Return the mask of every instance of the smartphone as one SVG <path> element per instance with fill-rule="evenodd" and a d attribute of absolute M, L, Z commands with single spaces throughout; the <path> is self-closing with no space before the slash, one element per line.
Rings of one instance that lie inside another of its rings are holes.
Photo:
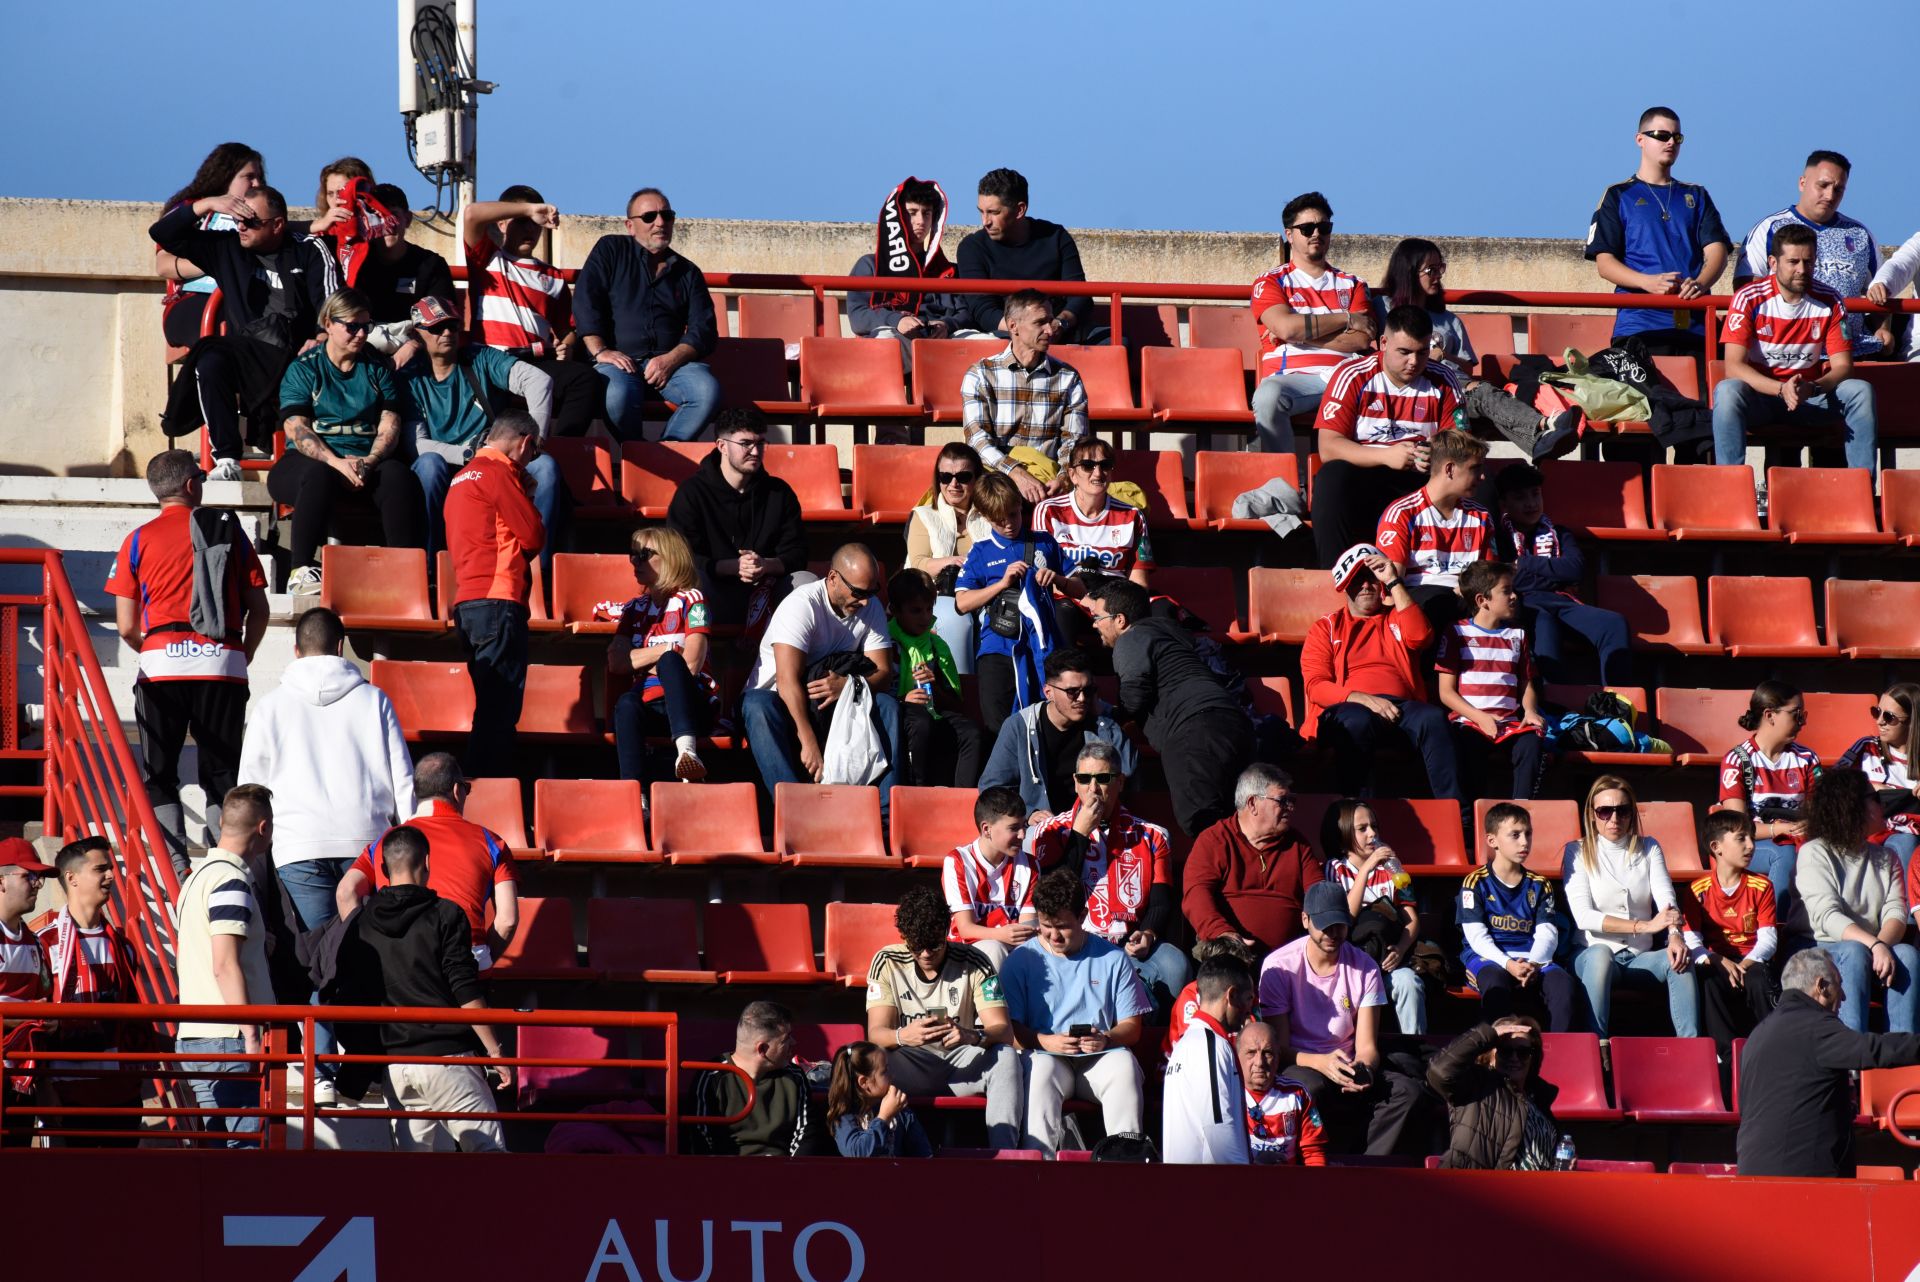
<path fill-rule="evenodd" d="M 927 1007 L 923 1012 L 923 1018 L 937 1022 L 946 1022 L 949 1017 L 948 1009 L 944 1007 Z"/>
<path fill-rule="evenodd" d="M 1351 1076 L 1355 1085 L 1363 1086 L 1370 1085 L 1373 1080 L 1373 1075 L 1368 1064 L 1363 1061 L 1355 1061 L 1350 1067 Z"/>
<path fill-rule="evenodd" d="M 1096 1035 L 1097 1031 L 1094 1025 L 1088 1024 L 1075 1024 L 1070 1027 L 1068 1035 L 1075 1037 L 1088 1037 Z"/>

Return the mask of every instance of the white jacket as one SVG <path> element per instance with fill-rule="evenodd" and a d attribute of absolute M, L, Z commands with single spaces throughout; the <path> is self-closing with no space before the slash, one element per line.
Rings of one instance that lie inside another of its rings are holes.
<path fill-rule="evenodd" d="M 280 688 L 253 701 L 241 754 L 239 782 L 263 784 L 273 791 L 274 836 L 272 850 L 275 867 L 312 859 L 357 857 L 366 846 L 415 810 L 411 758 L 396 714 L 385 693 L 369 683 L 356 666 L 342 657 L 322 655 L 297 658 L 288 666 Z"/>
<path fill-rule="evenodd" d="M 1197 1012 L 1171 1053 L 1164 1081 L 1162 1157 L 1166 1164 L 1251 1164 L 1250 1141 L 1246 1112 L 1246 1095 L 1232 1039 L 1209 1016 Z"/>
<path fill-rule="evenodd" d="M 1656 934 L 1614 934 L 1601 931 L 1604 917 L 1645 921 L 1676 906 L 1677 901 L 1661 846 L 1650 838 L 1642 837 L 1635 851 L 1601 838 L 1596 844 L 1595 867 L 1590 873 L 1581 855 L 1579 842 L 1569 842 L 1563 853 L 1565 896 L 1574 925 L 1581 931 L 1583 947 L 1604 944 L 1618 954 L 1639 954 L 1651 950 Z"/>

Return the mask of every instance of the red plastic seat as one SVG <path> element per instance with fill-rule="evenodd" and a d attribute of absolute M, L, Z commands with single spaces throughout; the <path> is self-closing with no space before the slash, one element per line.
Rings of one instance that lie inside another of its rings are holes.
<path fill-rule="evenodd" d="M 1141 352 L 1141 406 L 1154 418 L 1165 422 L 1241 426 L 1252 424 L 1242 361 L 1237 352 L 1214 348 L 1183 349 L 1150 347 Z"/>
<path fill-rule="evenodd" d="M 1920 545 L 1920 471 L 1891 469 L 1880 474 L 1882 528 L 1894 532 L 1902 545 L 1909 547 Z"/>
<path fill-rule="evenodd" d="M 370 681 L 388 695 L 408 742 L 465 735 L 472 729 L 473 695 L 465 663 L 413 662 L 375 659 L 370 664 Z"/>
<path fill-rule="evenodd" d="M 1673 1162 L 1668 1165 L 1667 1173 L 1673 1175 L 1730 1176 L 1737 1173 L 1737 1166 L 1732 1163 L 1690 1162 Z M 1559 1113 L 1556 1101 L 1555 1113 L 1557 1117 Z"/>
<path fill-rule="evenodd" d="M 1134 348 L 1179 346 L 1178 306 L 1171 304 L 1140 303 L 1122 303 L 1121 329 L 1115 340 L 1117 346 L 1123 339 L 1126 347 Z M 1105 322 L 1110 314 L 1109 301 L 1105 298 L 1094 298 L 1095 324 Z"/>
<path fill-rule="evenodd" d="M 1651 517 L 1654 528 L 1668 531 L 1675 540 L 1778 542 L 1781 536 L 1778 531 L 1761 529 L 1752 470 L 1744 465 L 1715 466 L 1655 464 L 1651 470 Z"/>
<path fill-rule="evenodd" d="M 591 674 L 585 666 L 533 664 L 527 668 L 523 708 L 517 731 L 525 739 L 556 741 L 596 741 L 602 734 L 595 715 Z"/>
<path fill-rule="evenodd" d="M 621 496 L 617 449 L 611 441 L 598 434 L 579 437 L 550 436 L 541 447 L 552 456 L 577 507 L 598 514 L 624 508 L 624 502 Z"/>
<path fill-rule="evenodd" d="M 1553 1104 L 1554 1117 L 1564 1121 L 1619 1121 L 1623 1116 L 1622 1110 L 1609 1105 L 1597 1034 L 1589 1033 L 1543 1033 L 1540 1077 L 1559 1090 Z"/>
<path fill-rule="evenodd" d="M 894 923 L 897 906 L 893 904 L 857 904 L 834 901 L 826 904 L 824 935 L 824 969 L 847 987 L 864 986 L 873 956 L 876 952 L 899 942 L 900 937 Z"/>
<path fill-rule="evenodd" d="M 603 1061 L 627 1057 L 627 1030 L 610 1028 L 525 1025 L 519 1027 L 516 1054 L 529 1059 L 557 1059 L 574 1061 L 570 1066 L 523 1066 L 516 1068 L 516 1101 L 521 1108 L 535 1111 L 575 1103 L 599 1103 L 625 1097 L 629 1092 L 630 1070 L 607 1066 Z"/>
<path fill-rule="evenodd" d="M 878 524 L 901 525 L 910 519 L 910 512 L 932 488 L 936 462 L 942 446 L 883 445 L 855 444 L 852 448 L 852 510 L 855 517 Z"/>
<path fill-rule="evenodd" d="M 602 607 L 617 615 L 620 606 L 638 592 L 628 556 L 615 553 L 558 553 L 553 557 L 552 612 L 555 623 L 576 634 L 612 634 L 618 626 L 614 620 L 595 621 L 596 610 Z"/>
<path fill-rule="evenodd" d="M 1747 710 L 1750 700 L 1750 691 L 1664 688 L 1656 693 L 1657 718 L 1662 736 L 1673 747 L 1678 765 L 1719 765 L 1728 750 L 1743 740 L 1747 733 L 1738 727 L 1738 718 Z"/>
<path fill-rule="evenodd" d="M 452 620 L 455 577 L 451 555 L 448 551 L 442 550 L 436 554 L 436 598 L 437 608 L 442 618 Z M 536 557 L 530 563 L 531 580 L 529 601 L 530 623 L 534 630 L 540 630 L 540 626 L 548 622 L 547 599 L 542 561 Z"/>
<path fill-rule="evenodd" d="M 1706 869 L 1698 839 L 1698 831 L 1694 807 L 1687 801 L 1640 801 L 1638 805 L 1640 831 L 1643 836 L 1659 843 L 1671 878 L 1676 884 L 1696 878 Z"/>
<path fill-rule="evenodd" d="M 785 342 L 777 338 L 720 338 L 706 361 L 721 390 L 720 403 L 721 408 L 757 408 L 775 423 L 789 423 L 810 415 L 810 405 L 794 398 L 788 374 L 788 349 Z"/>
<path fill-rule="evenodd" d="M 1151 587 L 1152 594 L 1172 598 L 1205 622 L 1211 634 L 1218 640 L 1255 640 L 1258 634 L 1242 627 L 1234 581 L 1234 572 L 1224 567 L 1163 567 L 1154 570 Z"/>
<path fill-rule="evenodd" d="M 1897 534 L 1880 532 L 1876 524 L 1872 473 L 1864 469 L 1781 467 L 1768 468 L 1769 527 L 1784 533 L 1789 544 L 1888 545 L 1898 542 Z"/>
<path fill-rule="evenodd" d="M 1673 764 L 1672 753 L 1607 752 L 1574 750 L 1563 746 L 1556 750 L 1559 760 L 1593 766 L 1665 766 Z M 1544 701 L 1574 712 L 1582 711 L 1592 695 L 1603 687 L 1547 684 L 1540 688 Z M 1639 712 L 1638 729 L 1652 734 L 1651 706 L 1644 688 L 1624 686 L 1605 687 L 1624 698 Z"/>
<path fill-rule="evenodd" d="M 748 783 L 660 783 L 651 786 L 651 848 L 671 865 L 778 864 L 779 856 L 766 850 L 760 831 L 755 785 Z"/>
<path fill-rule="evenodd" d="M 851 867 L 898 866 L 898 860 L 886 847 L 880 817 L 880 799 L 878 787 L 781 783 L 775 786 L 773 848 L 785 863 L 806 867 Z"/>
<path fill-rule="evenodd" d="M 1550 313 L 1530 313 L 1527 317 L 1528 349 L 1530 353 L 1548 356 L 1557 363 L 1561 362 L 1566 348 L 1571 347 L 1590 357 L 1611 345 L 1615 318 L 1614 314 L 1592 315 L 1554 312 Z"/>
<path fill-rule="evenodd" d="M 1059 344 L 1050 348 L 1049 353 L 1053 358 L 1073 368 L 1080 377 L 1087 396 L 1089 420 L 1093 422 L 1138 422 L 1146 417 L 1134 403 L 1126 345 L 1094 346 Z"/>
<path fill-rule="evenodd" d="M 1258 489 L 1277 477 L 1301 491 L 1297 457 L 1293 454 L 1234 451 L 1198 451 L 1194 457 L 1194 526 L 1224 530 L 1260 532 L 1269 529 L 1265 522 L 1254 518 L 1233 518 L 1232 513 L 1233 502 L 1239 494 Z"/>
<path fill-rule="evenodd" d="M 1649 1037 L 1613 1037 L 1610 1046 L 1617 1104 L 1636 1122 L 1697 1123 L 1725 1124 L 1736 1119 L 1722 1098 L 1714 1043 L 1708 1038 Z"/>
<path fill-rule="evenodd" d="M 519 921 L 513 937 L 484 976 L 489 979 L 542 980 L 567 980 L 592 978 L 591 972 L 581 967 L 574 938 L 571 902 L 564 898 L 523 898 L 518 899 Z"/>
<path fill-rule="evenodd" d="M 536 861 L 545 858 L 545 852 L 529 843 L 520 780 L 513 778 L 477 778 L 469 781 L 470 791 L 462 810 L 463 816 L 471 822 L 487 828 L 507 844 L 515 861 Z"/>
<path fill-rule="evenodd" d="M 975 839 L 978 830 L 973 820 L 973 808 L 978 795 L 973 788 L 922 787 L 901 785 L 894 788 L 889 805 L 890 848 L 895 858 L 914 868 L 940 868 L 948 852 Z"/>
<path fill-rule="evenodd" d="M 1486 816 L 1493 806 L 1510 800 L 1528 811 L 1532 822 L 1532 835 L 1529 856 L 1524 865 L 1528 870 L 1548 878 L 1559 879 L 1562 873 L 1562 859 L 1566 843 L 1581 839 L 1580 804 L 1572 800 L 1538 799 L 1527 800 L 1483 798 L 1475 802 L 1473 831 L 1476 848 L 1474 863 L 1486 863 L 1489 858 L 1484 842 Z"/>
<path fill-rule="evenodd" d="M 1699 363 L 1693 356 L 1677 355 L 1662 355 L 1652 357 L 1655 373 L 1677 391 L 1691 400 L 1704 400 L 1704 394 L 1700 378 Z"/>
<path fill-rule="evenodd" d="M 1328 572 L 1316 569 L 1282 569 L 1255 567 L 1248 573 L 1249 627 L 1266 643 L 1300 644 L 1315 621 L 1346 606 L 1345 595 L 1332 587 Z"/>
<path fill-rule="evenodd" d="M 1259 335 L 1250 308 L 1243 306 L 1196 306 L 1188 310 L 1188 346 L 1198 348 L 1226 348 L 1241 351 L 1244 370 L 1257 370 L 1259 357 Z"/>
<path fill-rule="evenodd" d="M 675 493 L 684 482 L 691 478 L 714 447 L 712 442 L 630 442 L 622 448 L 621 492 L 626 502 L 643 517 L 654 520 L 663 519 Z"/>
<path fill-rule="evenodd" d="M 372 629 L 397 632 L 444 632 L 451 624 L 434 616 L 427 581 L 427 558 L 424 550 L 337 544 L 321 548 L 322 581 L 319 604 L 335 611 L 348 629 Z"/>
<path fill-rule="evenodd" d="M 1667 540 L 1666 532 L 1650 528 L 1646 510 L 1645 486 L 1640 465 L 1628 462 L 1584 462 L 1561 460 L 1540 463 L 1545 506 L 1555 523 L 1580 534 L 1607 541 L 1662 542 Z"/>
<path fill-rule="evenodd" d="M 540 779 L 535 782 L 534 839 L 558 862 L 657 863 L 660 855 L 648 849 L 639 782 L 627 780 L 577 779 Z"/>
<path fill-rule="evenodd" d="M 705 907 L 706 957 L 723 982 L 730 984 L 815 984 L 830 978 L 818 969 L 806 904 L 761 904 L 717 903 Z"/>
<path fill-rule="evenodd" d="M 697 905 L 693 900 L 597 897 L 588 901 L 588 966 L 614 981 L 671 984 L 711 984 L 718 981 L 717 972 L 701 968 L 697 942 Z"/>
<path fill-rule="evenodd" d="M 1861 1180 L 1896 1182 L 1905 1182 L 1908 1177 L 1904 1168 L 1894 1165 L 1863 1165 L 1857 1165 L 1855 1178 Z"/>
<path fill-rule="evenodd" d="M 1797 736 L 1797 741 L 1817 753 L 1825 764 L 1832 766 L 1861 737 L 1874 732 L 1877 726 L 1871 715 L 1878 703 L 1878 697 L 1871 693 L 1804 692 L 1803 697 L 1808 719 Z"/>
<path fill-rule="evenodd" d="M 1708 641 L 1725 646 L 1733 658 L 1810 658 L 1837 657 L 1837 648 L 1821 643 L 1815 623 L 1810 581 L 1803 577 L 1733 577 L 1716 575 L 1708 578 Z"/>
<path fill-rule="evenodd" d="M 1829 579 L 1826 583 L 1825 607 L 1828 636 L 1848 659 L 1920 659 L 1920 636 L 1913 631 L 1913 621 L 1920 616 L 1920 583 Z"/>
<path fill-rule="evenodd" d="M 1114 453 L 1115 468 L 1111 479 L 1116 482 L 1129 482 L 1139 486 L 1146 496 L 1148 524 L 1151 529 L 1184 528 L 1189 524 L 1189 508 L 1186 492 L 1186 466 L 1180 451 L 1121 450 Z"/>
<path fill-rule="evenodd" d="M 936 1152 L 935 1156 L 941 1159 L 992 1161 L 1000 1160 L 1017 1161 L 1045 1161 L 1045 1155 L 1038 1150 L 1017 1149 L 962 1148 L 942 1145 Z"/>
<path fill-rule="evenodd" d="M 1248 679 L 1247 689 L 1253 709 L 1257 714 L 1278 716 L 1289 725 L 1295 725 L 1295 707 L 1292 681 L 1286 676 L 1266 676 Z"/>
<path fill-rule="evenodd" d="M 1602 575 L 1596 577 L 1596 606 L 1625 616 L 1629 629 L 1632 650 L 1693 655 L 1721 655 L 1722 646 L 1707 642 L 1702 624 L 1698 583 L 1692 576 L 1622 576 Z"/>
<path fill-rule="evenodd" d="M 841 306 L 837 298 L 822 295 L 817 313 L 813 294 L 739 294 L 737 298 L 738 311 L 734 328 L 739 338 L 777 338 L 786 345 L 789 360 L 797 354 L 797 346 L 809 337 L 822 336 L 837 338 L 841 332 Z"/>
<path fill-rule="evenodd" d="M 995 340 L 958 339 L 918 339 L 913 342 L 912 400 L 927 411 L 930 422 L 938 425 L 963 422 L 962 384 L 965 374 L 974 364 L 1005 349 L 1005 345 Z"/>
<path fill-rule="evenodd" d="M 1475 853 L 1471 858 L 1462 841 L 1459 806 L 1452 801 L 1431 799 L 1373 798 L 1368 803 L 1374 810 L 1378 829 L 1411 874 L 1444 869 L 1456 875 L 1480 860 Z M 1295 793 L 1297 804 L 1290 826 L 1318 848 L 1324 814 L 1341 798 L 1328 794 Z"/>
<path fill-rule="evenodd" d="M 1477 358 L 1477 372 L 1493 381 L 1505 382 L 1505 371 L 1512 363 L 1516 353 L 1515 334 L 1512 315 L 1504 312 L 1454 312 L 1464 326 Z"/>
<path fill-rule="evenodd" d="M 1656 1173 L 1656 1165 L 1650 1160 L 1586 1159 L 1576 1159 L 1574 1168 L 1575 1172 L 1600 1172 L 1646 1174 Z"/>
<path fill-rule="evenodd" d="M 908 401 L 897 343 L 889 339 L 842 338 L 807 338 L 800 341 L 801 398 L 812 405 L 816 420 L 894 420 L 920 417 L 920 408 Z"/>
<path fill-rule="evenodd" d="M 1884 1127 L 1887 1111 L 1895 1097 L 1906 1089 L 1920 1087 L 1920 1066 L 1865 1070 L 1860 1073 L 1860 1110 L 1862 1115 L 1872 1119 L 1875 1126 Z M 1895 1119 L 1904 1130 L 1910 1133 L 1920 1127 L 1920 1096 L 1913 1096 L 1903 1101 Z"/>
<path fill-rule="evenodd" d="M 767 473 L 784 481 L 793 489 L 799 501 L 804 521 L 849 521 L 854 515 L 846 506 L 842 493 L 837 447 L 828 444 L 780 445 L 770 443 L 765 446 L 764 463 Z"/>

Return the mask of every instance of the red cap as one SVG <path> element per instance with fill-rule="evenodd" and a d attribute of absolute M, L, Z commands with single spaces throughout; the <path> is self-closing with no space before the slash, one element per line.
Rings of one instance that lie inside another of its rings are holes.
<path fill-rule="evenodd" d="M 412 305 L 411 316 L 414 323 L 421 327 L 430 327 L 445 322 L 459 320 L 451 302 L 430 295 L 420 299 Z"/>
<path fill-rule="evenodd" d="M 0 868 L 18 867 L 26 872 L 44 875 L 54 875 L 57 869 L 44 863 L 33 845 L 20 837 L 0 838 Z"/>

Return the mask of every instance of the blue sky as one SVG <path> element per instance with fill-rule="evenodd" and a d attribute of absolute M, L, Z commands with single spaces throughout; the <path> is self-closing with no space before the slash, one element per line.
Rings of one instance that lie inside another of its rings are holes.
<path fill-rule="evenodd" d="M 1733 234 L 1792 199 L 1801 159 L 1814 146 L 1840 149 L 1856 164 L 1845 210 L 1896 243 L 1920 226 L 1920 167 L 1913 164 L 1911 54 L 1920 44 L 1920 2 L 1861 0 L 1838 9 L 1772 0 L 1648 0 L 1627 4 L 1316 4 L 1037 0 L 1027 8 L 883 3 L 530 4 L 480 0 L 479 73 L 502 87 L 481 106 L 481 194 L 530 181 L 566 212 L 615 213 L 632 187 L 659 184 L 688 216 L 869 220 L 895 182 L 909 173 L 940 178 L 966 213 L 980 172 L 1008 164 L 1029 176 L 1035 213 L 1077 226 L 1271 231 L 1291 194 L 1325 191 L 1345 232 L 1581 237 L 1599 192 L 1632 171 L 1637 113 L 1657 101 L 1679 109 L 1688 138 L 1678 174 L 1709 186 Z M 94 0 L 87 4 L 6 4 L 0 22 L 9 71 L 0 84 L 0 195 L 159 200 L 185 182 L 212 143 L 238 137 L 266 153 L 270 179 L 297 204 L 311 201 L 320 164 L 351 151 L 424 205 L 430 188 L 408 166 L 396 104 L 396 19 L 390 0 L 339 0 L 319 6 L 232 0 Z M 1329 25 L 1325 39 L 1289 28 L 1289 19 Z"/>

